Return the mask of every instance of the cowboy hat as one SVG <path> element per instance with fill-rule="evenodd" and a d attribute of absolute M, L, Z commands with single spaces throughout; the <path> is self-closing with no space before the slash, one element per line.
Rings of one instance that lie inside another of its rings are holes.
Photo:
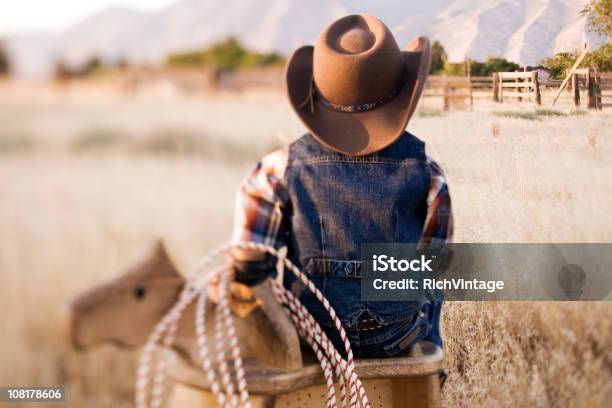
<path fill-rule="evenodd" d="M 429 40 L 425 37 L 416 37 L 401 51 L 388 28 L 377 18 L 364 14 L 343 17 L 331 23 L 319 35 L 314 46 L 304 46 L 296 50 L 290 58 L 286 67 L 286 84 L 290 103 L 301 120 L 317 140 L 327 147 L 345 154 L 360 156 L 378 151 L 395 141 L 403 132 L 416 107 L 430 68 L 431 52 Z"/>

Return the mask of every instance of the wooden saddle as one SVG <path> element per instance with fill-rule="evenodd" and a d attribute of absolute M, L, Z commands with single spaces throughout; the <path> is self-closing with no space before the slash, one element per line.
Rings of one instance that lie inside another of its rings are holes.
<path fill-rule="evenodd" d="M 230 292 L 230 305 L 245 369 L 247 385 L 255 406 L 270 407 L 319 407 L 325 405 L 324 377 L 320 365 L 312 353 L 302 348 L 297 332 L 267 283 L 251 288 L 233 283 Z M 73 346 L 78 349 L 104 342 L 111 342 L 122 347 L 135 348 L 143 345 L 154 326 L 177 300 L 185 282 L 169 257 L 162 243 L 158 241 L 143 260 L 112 281 L 94 288 L 77 297 L 70 305 L 70 338 Z M 372 406 L 393 407 L 436 407 L 440 405 L 440 388 L 438 373 L 443 367 L 443 350 L 432 343 L 420 342 L 403 355 L 392 358 L 355 360 L 356 370 L 366 389 Z M 173 349 L 180 355 L 180 363 L 170 367 L 169 377 L 173 385 L 167 404 L 178 407 L 217 406 L 199 362 L 195 336 L 194 317 L 195 308 L 193 304 L 183 313 Z M 214 337 L 215 294 L 211 293 L 207 305 L 207 336 Z M 217 353 L 214 342 L 210 342 L 211 354 Z"/>

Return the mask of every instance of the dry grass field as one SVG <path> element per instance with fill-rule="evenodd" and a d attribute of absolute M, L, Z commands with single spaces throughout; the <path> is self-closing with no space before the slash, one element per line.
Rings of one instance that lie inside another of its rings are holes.
<path fill-rule="evenodd" d="M 198 255 L 229 238 L 234 192 L 244 174 L 261 155 L 299 135 L 302 129 L 281 97 L 263 94 L 178 97 L 152 94 L 124 96 L 92 91 L 85 92 L 18 89 L 5 85 L 0 90 L 0 317 L 0 385 L 64 385 L 67 389 L 67 407 L 131 407 L 136 353 L 103 346 L 78 355 L 66 345 L 64 323 L 65 304 L 78 292 L 116 275 L 135 259 L 154 237 L 164 237 L 179 265 L 186 271 Z M 536 110 L 530 106 L 484 106 L 473 112 L 442 112 L 426 105 L 409 124 L 409 129 L 427 142 L 429 153 L 445 168 L 453 198 L 458 242 L 612 242 L 612 113 L 561 110 Z M 605 407 L 612 399 L 612 309 L 609 303 L 456 303 L 447 303 L 443 320 L 449 378 L 443 391 L 446 406 Z"/>

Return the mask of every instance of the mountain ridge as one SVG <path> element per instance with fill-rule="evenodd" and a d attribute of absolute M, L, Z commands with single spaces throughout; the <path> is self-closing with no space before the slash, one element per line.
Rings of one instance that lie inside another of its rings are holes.
<path fill-rule="evenodd" d="M 430 0 L 422 5 L 415 1 L 390 0 L 383 3 L 375 0 L 311 0 L 307 3 L 299 0 L 182 0 L 157 11 L 146 12 L 119 7 L 109 8 L 86 18 L 59 32 L 12 36 L 7 39 L 8 50 L 13 58 L 17 74 L 24 77 L 45 77 L 51 74 L 55 61 L 61 60 L 74 65 L 79 65 L 94 54 L 110 61 L 122 59 L 135 63 L 161 63 L 168 53 L 201 48 L 230 36 L 235 36 L 247 46 L 260 51 L 274 51 L 287 54 L 300 45 L 314 42 L 317 34 L 328 22 L 343 15 L 364 12 L 380 18 L 390 27 L 401 46 L 417 35 L 426 35 L 441 42 L 445 47 L 451 61 L 459 61 L 467 57 L 481 61 L 490 56 L 499 56 L 523 64 L 534 65 L 544 58 L 560 51 L 569 51 L 578 47 L 584 38 L 593 47 L 604 40 L 584 31 L 584 20 L 579 13 L 587 0 L 464 0 L 460 2 L 449 0 Z"/>

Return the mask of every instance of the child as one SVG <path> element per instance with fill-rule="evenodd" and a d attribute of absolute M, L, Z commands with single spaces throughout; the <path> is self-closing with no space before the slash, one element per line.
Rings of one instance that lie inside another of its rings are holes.
<path fill-rule="evenodd" d="M 297 50 L 288 61 L 286 76 L 287 89 L 291 105 L 310 132 L 290 145 L 263 158 L 241 187 L 238 195 L 234 241 L 253 241 L 280 248 L 286 245 L 288 258 L 307 274 L 332 305 L 346 330 L 356 357 L 381 357 L 397 355 L 419 340 L 427 340 L 442 346 L 439 328 L 441 301 L 365 302 L 360 299 L 361 243 L 446 243 L 452 239 L 452 218 L 449 193 L 441 168 L 426 156 L 424 143 L 404 130 L 419 100 L 430 67 L 430 44 L 426 37 L 417 37 L 401 52 L 387 26 L 376 18 L 366 15 L 353 15 L 336 20 L 321 32 L 314 47 L 306 46 Z M 249 284 L 257 283 L 275 270 L 275 259 L 260 253 L 236 251 L 233 254 L 237 279 Z M 315 297 L 290 274 L 284 274 L 285 283 L 315 317 L 339 350 L 344 349 L 332 322 Z"/>

